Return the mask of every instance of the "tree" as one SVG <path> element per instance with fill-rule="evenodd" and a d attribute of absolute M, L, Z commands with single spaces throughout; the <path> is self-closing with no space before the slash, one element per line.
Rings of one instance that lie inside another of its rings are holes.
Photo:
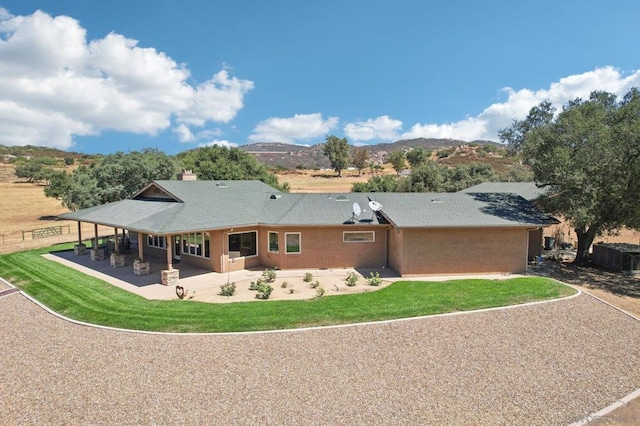
<path fill-rule="evenodd" d="M 408 187 L 405 188 L 405 192 L 443 192 L 444 180 L 442 169 L 438 164 L 431 160 L 428 160 L 413 169 L 407 180 Z"/>
<path fill-rule="evenodd" d="M 157 179 L 171 179 L 177 173 L 177 163 L 174 158 L 170 157 L 156 149 L 146 149 L 141 152 L 136 151 L 126 154 L 120 152 L 105 156 L 90 166 L 81 166 L 70 174 L 53 173 L 50 177 L 50 184 L 45 190 L 45 196 L 60 199 L 65 207 L 74 210 L 86 208 L 123 199 L 130 197 L 150 182 Z"/>
<path fill-rule="evenodd" d="M 428 157 L 427 153 L 422 147 L 418 147 L 406 153 L 406 158 L 409 164 L 412 169 L 417 166 L 423 163 Z"/>
<path fill-rule="evenodd" d="M 405 166 L 405 155 L 403 151 L 399 150 L 397 151 L 393 151 L 390 155 L 388 161 L 392 166 L 398 175 L 404 170 Z"/>
<path fill-rule="evenodd" d="M 398 177 L 391 175 L 384 175 L 382 176 L 379 175 L 371 177 L 367 182 L 357 182 L 352 185 L 352 192 L 398 192 Z"/>
<path fill-rule="evenodd" d="M 323 149 L 324 155 L 328 157 L 331 165 L 332 169 L 338 173 L 338 176 L 341 176 L 341 171 L 348 166 L 349 156 L 349 146 L 346 138 L 339 138 L 332 135 L 326 136 L 324 147 Z"/>
<path fill-rule="evenodd" d="M 15 171 L 15 175 L 19 178 L 26 179 L 31 183 L 38 179 L 38 174 L 41 173 L 44 166 L 40 163 L 35 162 L 31 161 L 28 161 L 22 165 L 16 166 Z"/>
<path fill-rule="evenodd" d="M 367 167 L 369 157 L 367 148 L 357 148 L 354 153 L 352 157 L 352 163 L 358 171 L 359 175 L 361 175 L 361 171 Z"/>
<path fill-rule="evenodd" d="M 230 148 L 223 146 L 213 145 L 215 146 L 203 147 L 178 154 L 178 158 L 183 168 L 193 170 L 197 175 L 199 180 L 259 180 L 273 187 L 282 191 L 288 191 L 289 187 L 287 183 L 280 185 L 275 174 L 269 172 L 265 165 L 259 163 L 255 157 L 245 151 L 238 148 Z"/>
<path fill-rule="evenodd" d="M 500 131 L 501 140 L 509 143 L 511 149 L 522 152 L 523 158 L 532 168 L 537 186 L 547 188 L 540 200 L 541 207 L 550 213 L 560 215 L 570 223 L 577 235 L 578 247 L 574 263 L 581 265 L 587 263 L 589 250 L 596 236 L 616 231 L 624 226 L 637 229 L 640 225 L 640 95 L 639 89 L 633 88 L 618 102 L 615 95 L 605 92 L 593 91 L 587 100 L 577 99 L 569 102 L 558 115 L 548 102 L 544 102 L 531 110 L 528 117 L 521 121 L 515 121 L 510 128 Z"/>

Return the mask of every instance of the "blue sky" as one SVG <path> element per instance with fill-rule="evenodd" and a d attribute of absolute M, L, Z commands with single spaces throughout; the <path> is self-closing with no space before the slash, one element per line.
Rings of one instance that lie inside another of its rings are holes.
<path fill-rule="evenodd" d="M 640 57 L 638 53 L 640 4 L 637 0 L 601 1 L 463 1 L 431 2 L 408 0 L 380 1 L 325 0 L 320 2 L 293 1 L 95 0 L 0 0 L 0 145 L 42 145 L 90 153 L 106 153 L 156 147 L 171 154 L 206 144 L 239 145 L 255 142 L 280 142 L 309 145 L 324 141 L 326 134 L 345 136 L 356 146 L 416 137 L 497 140 L 497 130 L 526 115 L 530 108 L 545 99 L 560 107 L 570 99 L 587 96 L 591 90 L 606 90 L 622 96 L 629 88 L 640 85 Z"/>

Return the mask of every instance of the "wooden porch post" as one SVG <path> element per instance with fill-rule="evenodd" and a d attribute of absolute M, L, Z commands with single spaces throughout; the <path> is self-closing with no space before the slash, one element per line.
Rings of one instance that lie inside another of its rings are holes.
<path fill-rule="evenodd" d="M 98 227 L 97 223 L 95 224 L 94 225 L 94 242 L 93 249 L 96 250 L 97 250 L 98 246 Z"/>
<path fill-rule="evenodd" d="M 143 252 L 144 252 L 143 247 L 143 233 L 139 231 L 137 234 L 138 238 L 138 258 L 142 261 L 144 261 Z"/>
<path fill-rule="evenodd" d="M 171 235 L 167 235 L 166 234 L 165 239 L 167 245 L 166 249 L 167 257 L 167 268 L 169 271 L 173 270 L 172 260 L 173 258 L 172 252 L 173 246 L 173 236 Z"/>
<path fill-rule="evenodd" d="M 79 221 L 77 222 L 78 230 L 78 244 L 81 244 L 82 242 L 82 229 L 81 222 Z"/>
<path fill-rule="evenodd" d="M 116 227 L 114 227 L 114 237 L 115 243 L 114 250 L 117 256 L 119 253 L 119 245 L 117 239 L 118 241 L 118 228 Z"/>

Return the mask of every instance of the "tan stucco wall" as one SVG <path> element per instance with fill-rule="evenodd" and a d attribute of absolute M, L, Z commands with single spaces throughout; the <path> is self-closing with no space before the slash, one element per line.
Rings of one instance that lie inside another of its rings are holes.
<path fill-rule="evenodd" d="M 526 260 L 528 244 L 528 230 L 524 228 L 508 229 L 471 229 L 400 229 L 401 237 L 397 240 L 401 242 L 403 253 L 400 269 L 395 271 L 402 275 L 470 274 L 475 273 L 522 273 L 526 271 Z M 392 244 L 390 251 L 397 250 Z"/>
<path fill-rule="evenodd" d="M 403 234 L 401 230 L 396 228 L 391 228 L 389 231 L 388 257 L 389 267 L 402 276 L 402 262 L 404 250 L 403 239 Z"/>
<path fill-rule="evenodd" d="M 386 231 L 384 227 L 367 226 L 363 227 L 348 226 L 347 227 L 261 227 L 259 235 L 259 252 L 262 265 L 266 267 L 277 267 L 281 269 L 322 268 L 344 268 L 348 267 L 363 268 L 377 268 L 385 266 L 385 256 L 386 244 L 385 237 Z M 343 242 L 343 231 L 375 231 L 375 242 Z M 301 232 L 301 254 L 285 254 L 285 234 L 289 232 Z M 279 253 L 268 252 L 268 231 L 279 232 Z"/>

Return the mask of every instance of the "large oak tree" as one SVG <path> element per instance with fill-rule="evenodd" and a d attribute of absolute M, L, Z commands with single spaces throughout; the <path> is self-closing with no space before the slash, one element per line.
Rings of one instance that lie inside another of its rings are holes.
<path fill-rule="evenodd" d="M 612 93 L 593 91 L 588 99 L 576 99 L 570 102 L 557 114 L 549 102 L 544 102 L 532 109 L 526 118 L 501 131 L 500 136 L 513 150 L 521 152 L 526 162 L 532 167 L 536 184 L 546 190 L 540 201 L 541 205 L 547 212 L 561 216 L 569 222 L 576 232 L 578 245 L 575 264 L 586 264 L 590 248 L 596 236 L 614 232 L 624 227 L 639 229 L 640 219 L 640 91 L 634 87 L 620 101 Z"/>

